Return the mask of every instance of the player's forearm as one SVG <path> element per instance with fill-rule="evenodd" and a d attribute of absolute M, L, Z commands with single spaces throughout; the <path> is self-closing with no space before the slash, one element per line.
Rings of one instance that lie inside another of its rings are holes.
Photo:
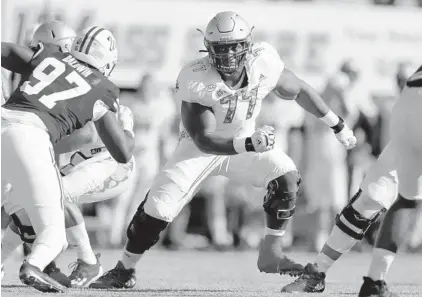
<path fill-rule="evenodd" d="M 130 130 L 124 130 L 124 132 L 126 136 L 126 145 L 128 152 L 132 155 L 135 143 L 135 137 L 134 132 L 133 132 Z"/>
<path fill-rule="evenodd" d="M 301 85 L 301 89 L 296 100 L 297 103 L 304 109 L 323 121 L 337 133 L 339 131 L 344 127 L 343 120 L 331 111 L 331 110 L 326 104 L 321 96 L 311 86 L 306 83 L 302 81 Z"/>
<path fill-rule="evenodd" d="M 205 135 L 199 135 L 192 137 L 197 147 L 203 152 L 208 154 L 223 155 L 233 155 L 237 154 L 233 143 L 233 139 L 224 139 L 216 136 L 212 134 Z"/>
<path fill-rule="evenodd" d="M 318 118 L 322 118 L 324 116 L 329 112 L 329 108 L 319 94 L 309 85 L 301 80 L 301 86 L 300 91 L 295 101 L 303 108 L 307 111 L 311 113 Z"/>

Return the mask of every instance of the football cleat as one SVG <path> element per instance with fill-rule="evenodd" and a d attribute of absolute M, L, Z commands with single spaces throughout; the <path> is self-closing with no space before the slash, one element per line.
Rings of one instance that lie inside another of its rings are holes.
<path fill-rule="evenodd" d="M 96 254 L 97 262 L 96 264 L 89 264 L 80 259 L 68 266 L 71 268 L 74 268 L 69 278 L 72 287 L 81 288 L 88 287 L 91 283 L 95 281 L 102 275 L 103 271 L 102 267 L 99 261 L 100 254 Z"/>
<path fill-rule="evenodd" d="M 279 258 L 274 262 L 264 266 L 259 264 L 259 268 L 260 272 L 271 273 L 278 273 L 281 275 L 288 275 L 294 277 L 302 275 L 304 269 L 303 265 L 300 264 L 291 259 L 286 256 L 282 256 L 282 258 Z"/>
<path fill-rule="evenodd" d="M 69 278 L 63 273 L 60 270 L 56 265 L 54 261 L 51 262 L 51 263 L 47 265 L 43 272 L 55 280 L 62 285 L 68 288 L 72 285 L 71 284 Z"/>
<path fill-rule="evenodd" d="M 287 285 L 282 288 L 281 292 L 295 293 L 296 292 L 319 293 L 323 292 L 325 289 L 325 273 L 319 272 L 316 265 L 310 263 L 306 265 L 302 276 L 301 276 L 293 282 Z"/>
<path fill-rule="evenodd" d="M 375 281 L 368 277 L 363 277 L 364 283 L 363 283 L 359 292 L 359 297 L 397 297 L 399 296 L 389 291 L 386 282 L 383 280 L 379 280 Z"/>
<path fill-rule="evenodd" d="M 303 273 L 304 268 L 303 265 L 299 264 L 285 256 L 282 251 L 279 245 L 274 246 L 274 242 L 271 240 L 264 239 L 260 246 L 258 260 L 257 264 L 258 268 L 261 272 L 270 273 L 278 273 L 282 275 L 299 276 Z"/>
<path fill-rule="evenodd" d="M 100 289 L 109 289 L 113 288 L 118 289 L 127 289 L 135 287 L 136 282 L 135 269 L 125 269 L 121 261 L 118 261 L 116 267 L 107 272 L 102 276 L 90 285 L 89 288 Z"/>
<path fill-rule="evenodd" d="M 66 288 L 39 269 L 39 268 L 32 265 L 25 261 L 20 268 L 19 277 L 22 283 L 32 287 L 42 292 L 57 292 L 64 293 Z"/>

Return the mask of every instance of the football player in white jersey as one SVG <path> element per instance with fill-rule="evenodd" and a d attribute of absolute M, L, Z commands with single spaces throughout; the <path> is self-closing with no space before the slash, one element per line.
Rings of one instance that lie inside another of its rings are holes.
<path fill-rule="evenodd" d="M 54 148 L 56 154 L 70 153 L 70 160 L 61 170 L 63 187 L 65 199 L 65 224 L 68 243 L 77 249 L 78 259 L 69 278 L 62 274 L 53 261 L 43 271 L 63 285 L 67 286 L 84 287 L 102 274 L 102 268 L 91 247 L 81 211 L 76 204 L 91 203 L 117 197 L 125 191 L 130 183 L 134 166 L 134 158 L 125 164 L 117 163 L 108 152 L 97 133 L 93 123 L 88 124 L 57 143 Z M 1 258 L 2 267 L 12 252 L 21 244 L 21 240 L 30 247 L 35 239 L 35 232 L 25 211 L 19 210 L 12 217 L 12 221 L 7 228 L 2 239 Z M 69 51 L 76 32 L 64 23 L 56 21 L 48 21 L 38 27 L 33 36 L 30 46 L 35 46 L 40 42 L 46 44 L 53 44 L 58 46 L 63 53 Z M 131 110 L 120 104 L 118 118 L 121 125 L 126 130 L 133 131 L 133 116 Z M 14 208 L 11 201 L 6 201 L 5 207 Z"/>
<path fill-rule="evenodd" d="M 128 240 L 122 257 L 114 268 L 91 284 L 91 288 L 129 288 L 135 285 L 135 266 L 145 251 L 151 248 L 158 240 L 160 234 L 192 198 L 204 179 L 213 175 L 222 175 L 234 181 L 269 189 L 263 203 L 266 216 L 266 234 L 259 253 L 258 268 L 264 272 L 297 275 L 301 273 L 303 267 L 282 255 L 281 248 L 281 238 L 288 222 L 294 213 L 297 193 L 301 178 L 293 162 L 280 148 L 274 146 L 273 128 L 268 126 L 256 128 L 255 121 L 260 112 L 262 101 L 272 90 L 276 90 L 281 98 L 295 100 L 304 108 L 325 122 L 332 128 L 335 135 L 346 148 L 352 148 L 356 141 L 352 131 L 327 106 L 315 90 L 286 69 L 277 52 L 272 46 L 266 43 L 251 43 L 251 29 L 245 20 L 235 12 L 225 11 L 217 14 L 209 23 L 204 34 L 204 40 L 208 55 L 185 66 L 179 74 L 176 85 L 177 91 L 176 96 L 181 102 L 181 113 L 182 119 L 180 141 L 172 156 L 155 180 L 150 191 L 134 216 L 127 230 Z"/>
<path fill-rule="evenodd" d="M 359 297 L 392 297 L 397 296 L 388 290 L 385 280 L 386 275 L 393 261 L 398 248 L 405 238 L 409 215 L 422 203 L 422 142 L 420 113 L 422 109 L 422 66 L 407 81 L 405 86 L 392 110 L 390 122 L 390 141 L 384 149 L 378 159 L 369 169 L 356 194 L 349 203 L 336 218 L 336 223 L 327 241 L 313 263 L 309 263 L 305 268 L 304 274 L 294 282 L 283 287 L 282 292 L 324 292 L 326 273 L 339 257 L 350 250 L 358 241 L 362 240 L 367 230 L 379 217 L 383 213 L 387 211 L 378 234 L 369 271 L 359 292 Z"/>

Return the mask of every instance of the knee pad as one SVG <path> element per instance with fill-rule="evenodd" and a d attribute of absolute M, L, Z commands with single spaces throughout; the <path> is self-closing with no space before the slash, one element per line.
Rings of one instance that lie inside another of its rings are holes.
<path fill-rule="evenodd" d="M 357 200 L 358 200 L 362 193 L 361 188 L 353 197 L 350 201 L 344 208 L 339 215 L 336 216 L 335 223 L 338 228 L 351 237 L 357 240 L 362 240 L 364 237 L 367 231 L 378 219 L 386 210 L 386 208 L 382 208 L 377 212 L 370 218 L 366 218 L 356 210 L 353 208 L 352 204 Z"/>
<path fill-rule="evenodd" d="M 264 199 L 263 207 L 267 215 L 267 227 L 271 229 L 280 229 L 280 221 L 287 221 L 292 217 L 295 211 L 296 200 L 301 180 L 299 172 L 295 171 L 291 171 L 275 179 L 268 184 L 267 193 Z"/>
<path fill-rule="evenodd" d="M 128 242 L 126 248 L 129 252 L 137 254 L 141 254 L 150 249 L 154 245 L 158 242 L 160 234 L 168 225 L 169 223 L 155 218 L 145 213 L 144 209 L 145 199 L 139 206 L 128 227 L 127 232 Z"/>
<path fill-rule="evenodd" d="M 19 236 L 23 242 L 31 244 L 35 242 L 36 236 L 34 228 L 31 226 L 26 226 L 22 224 L 20 218 L 15 214 L 10 215 L 10 216 L 12 220 L 19 232 Z"/>

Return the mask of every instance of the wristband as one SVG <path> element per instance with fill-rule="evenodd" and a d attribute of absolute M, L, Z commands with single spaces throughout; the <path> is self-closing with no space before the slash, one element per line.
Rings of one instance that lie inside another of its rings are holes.
<path fill-rule="evenodd" d="M 254 147 L 253 146 L 251 137 L 236 137 L 233 139 L 233 143 L 234 149 L 235 151 L 240 154 L 241 153 L 254 151 Z"/>
<path fill-rule="evenodd" d="M 345 126 L 344 121 L 340 116 L 339 118 L 339 122 L 334 126 L 333 126 L 329 128 L 333 129 L 334 133 L 336 134 L 342 131 Z"/>
<path fill-rule="evenodd" d="M 245 141 L 245 147 L 247 152 L 254 152 L 255 150 L 254 145 L 253 147 L 252 139 L 251 137 L 247 137 Z"/>
<path fill-rule="evenodd" d="M 325 116 L 320 119 L 329 126 L 334 132 L 336 134 L 343 130 L 344 126 L 344 120 L 340 117 L 335 114 L 330 110 Z"/>
<path fill-rule="evenodd" d="M 338 124 L 339 120 L 339 118 L 333 111 L 329 110 L 327 114 L 324 117 L 320 118 L 320 119 L 330 127 L 332 127 Z"/>
<path fill-rule="evenodd" d="M 246 144 L 245 146 L 246 141 L 246 137 L 237 137 L 233 138 L 233 146 L 235 151 L 240 154 L 246 152 Z"/>

